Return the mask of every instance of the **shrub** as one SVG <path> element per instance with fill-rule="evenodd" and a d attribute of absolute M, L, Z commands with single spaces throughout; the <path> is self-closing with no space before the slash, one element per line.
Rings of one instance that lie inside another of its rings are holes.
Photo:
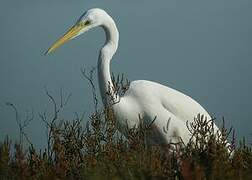
<path fill-rule="evenodd" d="M 224 125 L 224 121 L 219 133 L 213 133 L 213 120 L 208 120 L 199 114 L 192 123 L 188 124 L 188 128 L 192 134 L 192 138 L 186 146 L 182 142 L 175 145 L 169 145 L 151 146 L 146 143 L 146 135 L 151 128 L 152 123 L 146 126 L 140 118 L 140 127 L 127 130 L 128 134 L 127 138 L 118 132 L 116 126 L 116 120 L 110 107 L 98 110 L 94 86 L 92 88 L 95 111 L 89 118 L 88 123 L 84 125 L 84 118 L 76 113 L 76 118 L 70 121 L 59 119 L 59 113 L 68 100 L 68 98 L 63 102 L 64 98 L 60 97 L 60 106 L 58 106 L 54 98 L 46 90 L 46 93 L 53 105 L 53 115 L 51 119 L 44 113 L 39 116 L 45 123 L 48 131 L 47 136 L 47 147 L 43 150 L 36 150 L 25 133 L 22 125 L 22 121 L 18 121 L 20 129 L 20 140 L 25 136 L 29 144 L 27 149 L 24 148 L 23 140 L 13 144 L 7 136 L 0 146 L 0 179 L 110 179 L 252 179 L 252 151 L 250 146 L 246 145 L 245 140 L 241 141 L 238 147 L 235 147 L 234 136 L 231 144 L 227 143 L 233 129 L 227 130 Z M 114 82 L 122 86 L 125 86 L 119 78 L 114 78 Z M 120 87 L 118 91 L 128 89 L 125 87 Z M 86 76 L 92 83 L 92 76 Z"/>

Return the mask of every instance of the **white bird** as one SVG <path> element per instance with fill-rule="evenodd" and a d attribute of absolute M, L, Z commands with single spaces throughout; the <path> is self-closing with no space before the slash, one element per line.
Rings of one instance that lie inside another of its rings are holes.
<path fill-rule="evenodd" d="M 207 111 L 198 103 L 190 97 L 178 91 L 155 82 L 144 80 L 138 80 L 130 83 L 129 88 L 123 96 L 121 96 L 119 102 L 112 105 L 113 110 L 117 121 L 119 130 L 125 134 L 127 126 L 128 128 L 140 125 L 139 116 L 143 119 L 145 124 L 151 123 L 155 119 L 152 125 L 153 126 L 152 131 L 149 135 L 148 138 L 149 143 L 158 144 L 177 143 L 181 137 L 185 144 L 188 142 L 191 136 L 186 125 L 187 121 L 192 122 L 197 114 L 201 114 L 210 119 L 211 118 Z M 111 97 L 108 97 L 108 90 L 115 100 L 118 98 L 115 94 L 110 72 L 110 62 L 118 47 L 119 33 L 114 20 L 104 10 L 97 8 L 89 10 L 82 15 L 71 29 L 51 46 L 46 53 L 47 54 L 51 52 L 66 42 L 74 38 L 95 27 L 101 27 L 104 29 L 106 36 L 106 41 L 99 54 L 98 63 L 98 78 L 100 91 L 103 102 L 105 106 L 108 105 Z M 169 125 L 165 132 L 163 130 L 167 125 L 169 120 Z M 217 132 L 218 127 L 214 124 L 214 128 Z"/>

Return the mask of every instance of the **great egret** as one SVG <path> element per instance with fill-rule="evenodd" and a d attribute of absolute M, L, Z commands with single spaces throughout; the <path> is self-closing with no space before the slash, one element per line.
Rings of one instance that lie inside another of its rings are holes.
<path fill-rule="evenodd" d="M 125 134 L 125 128 L 128 127 L 130 128 L 139 125 L 139 115 L 147 125 L 154 120 L 152 133 L 149 134 L 149 143 L 159 144 L 176 143 L 180 140 L 180 136 L 186 144 L 190 138 L 190 134 L 186 125 L 186 121 L 192 121 L 197 114 L 201 114 L 210 119 L 211 119 L 208 113 L 203 107 L 190 97 L 176 90 L 157 83 L 145 80 L 138 80 L 130 83 L 129 88 L 123 96 L 119 97 L 120 101 L 112 105 L 115 116 L 118 122 L 119 130 Z M 104 105 L 108 105 L 110 97 L 108 97 L 108 90 L 115 100 L 117 98 L 115 94 L 110 72 L 110 62 L 118 47 L 119 33 L 114 20 L 102 9 L 95 8 L 89 10 L 82 15 L 71 29 L 51 46 L 46 53 L 47 54 L 51 52 L 66 42 L 78 36 L 91 29 L 99 26 L 104 29 L 106 36 L 106 41 L 99 54 L 98 63 L 98 76 L 100 92 Z M 169 120 L 169 125 L 168 130 L 164 132 L 163 128 L 167 126 Z M 214 128 L 217 132 L 218 127 L 214 124 Z"/>

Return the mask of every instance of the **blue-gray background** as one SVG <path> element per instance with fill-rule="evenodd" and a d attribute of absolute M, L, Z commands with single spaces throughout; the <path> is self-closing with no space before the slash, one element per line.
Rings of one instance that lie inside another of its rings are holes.
<path fill-rule="evenodd" d="M 77 0 L 73 1 L 65 0 L 28 0 L 24 1 L 14 0 L 2 0 L 0 10 L 0 139 L 8 134 L 13 138 L 17 138 L 18 132 L 13 111 L 4 102 L 12 102 L 16 104 L 23 118 L 25 118 L 25 112 L 34 110 L 35 118 L 27 128 L 27 132 L 37 147 L 42 147 L 45 142 L 45 130 L 44 125 L 38 117 L 38 113 L 46 111 L 49 113 L 52 108 L 45 94 L 44 86 L 58 99 L 60 88 L 67 92 L 71 92 L 72 96 L 66 109 L 63 117 L 70 119 L 74 117 L 74 112 L 86 112 L 86 118 L 93 109 L 89 84 L 81 77 L 80 68 L 84 66 L 90 68 L 96 66 L 98 51 L 104 40 L 104 33 L 98 28 L 68 43 L 49 56 L 43 56 L 44 51 L 60 36 L 69 28 L 84 11 L 92 7 L 104 8 L 116 21 L 120 34 L 120 46 L 111 66 L 114 73 L 125 73 L 130 80 L 146 79 L 155 81 L 182 91 L 195 99 L 202 105 L 214 116 L 218 118 L 225 117 L 227 125 L 233 125 L 236 129 L 238 138 L 245 136 L 249 138 L 252 131 L 251 111 L 252 103 L 252 74 L 251 70 L 252 64 L 252 4 L 251 0 L 213 0 L 209 1 L 201 0 L 143 0 L 139 1 L 133 0 Z"/>

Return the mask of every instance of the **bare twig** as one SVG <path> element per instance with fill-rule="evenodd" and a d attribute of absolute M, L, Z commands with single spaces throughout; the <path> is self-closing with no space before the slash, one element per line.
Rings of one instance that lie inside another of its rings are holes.
<path fill-rule="evenodd" d="M 94 105 L 95 109 L 95 112 L 98 112 L 98 101 L 96 93 L 96 88 L 94 84 L 93 77 L 93 75 L 95 71 L 95 67 L 93 67 L 89 72 L 89 74 L 86 73 L 86 69 L 84 68 L 81 69 L 81 72 L 83 76 L 86 80 L 88 80 L 89 83 L 91 87 L 93 100 Z"/>
<path fill-rule="evenodd" d="M 15 105 L 15 104 L 8 102 L 7 101 L 6 105 L 11 107 L 14 110 L 15 114 L 15 119 L 17 124 L 19 128 L 19 143 L 22 148 L 23 146 L 23 139 L 24 137 L 26 141 L 31 145 L 32 145 L 32 144 L 28 136 L 25 131 L 25 129 L 30 123 L 34 118 L 34 115 L 33 110 L 30 114 L 27 110 L 26 112 L 26 116 L 25 120 L 22 121 L 21 117 L 20 117 L 17 109 Z"/>
<path fill-rule="evenodd" d="M 63 90 L 61 88 L 60 93 L 60 106 L 58 106 L 56 101 L 54 97 L 50 94 L 48 90 L 45 88 L 46 95 L 47 95 L 53 106 L 53 114 L 51 119 L 49 120 L 45 112 L 39 114 L 40 119 L 46 124 L 47 132 L 47 154 L 50 160 L 52 160 L 53 150 L 52 151 L 53 138 L 54 140 L 53 136 L 55 135 L 56 131 L 56 122 L 59 118 L 59 114 L 67 104 L 71 96 L 71 94 L 67 95 L 67 98 L 64 100 Z M 59 122 L 58 125 L 61 126 L 59 125 L 63 122 Z"/>

